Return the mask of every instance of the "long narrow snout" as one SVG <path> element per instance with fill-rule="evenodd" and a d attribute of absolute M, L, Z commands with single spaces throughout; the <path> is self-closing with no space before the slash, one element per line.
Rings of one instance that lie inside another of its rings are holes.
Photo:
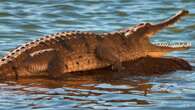
<path fill-rule="evenodd" d="M 154 30 L 159 31 L 169 26 L 174 24 L 179 21 L 182 17 L 187 16 L 189 13 L 190 12 L 186 10 L 182 10 L 180 11 L 177 13 L 175 13 L 177 14 L 173 16 L 166 20 L 160 23 L 154 24 L 153 23 L 152 27 Z"/>
<path fill-rule="evenodd" d="M 191 44 L 189 43 L 184 43 L 180 42 L 182 43 L 178 43 L 178 45 L 164 45 L 166 46 L 160 45 L 152 45 L 153 49 L 153 51 L 149 52 L 150 56 L 154 56 L 153 57 L 155 56 L 160 57 L 165 55 L 166 53 L 174 51 L 182 51 L 187 49 L 191 47 Z M 174 24 L 180 20 L 181 20 L 181 18 L 188 15 L 189 13 L 190 12 L 186 10 L 182 10 L 180 11 L 175 15 L 164 21 L 156 24 L 152 24 L 150 27 L 149 33 L 150 31 L 152 34 L 152 35 L 156 33 L 169 26 Z"/>

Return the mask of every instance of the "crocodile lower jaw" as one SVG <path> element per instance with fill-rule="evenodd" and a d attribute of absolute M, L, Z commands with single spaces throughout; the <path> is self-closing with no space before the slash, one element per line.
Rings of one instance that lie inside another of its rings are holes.
<path fill-rule="evenodd" d="M 190 48 L 192 46 L 191 42 L 156 42 L 151 44 L 161 47 L 165 47 L 174 48 Z"/>

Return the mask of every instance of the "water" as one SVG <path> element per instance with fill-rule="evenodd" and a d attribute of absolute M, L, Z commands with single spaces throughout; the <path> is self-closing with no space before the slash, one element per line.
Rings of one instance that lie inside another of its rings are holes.
<path fill-rule="evenodd" d="M 11 49 L 23 43 L 39 37 L 40 36 L 56 32 L 75 30 L 88 31 L 112 31 L 131 26 L 141 22 L 157 22 L 174 14 L 179 10 L 183 9 L 187 9 L 192 13 L 180 23 L 163 31 L 151 40 L 153 41 L 187 41 L 192 43 L 192 48 L 183 52 L 175 52 L 170 54 L 171 56 L 175 56 L 183 58 L 190 62 L 193 66 L 195 63 L 194 57 L 195 51 L 194 43 L 195 35 L 195 0 L 121 0 L 115 0 L 111 1 L 107 0 L 56 0 L 11 0 L 0 0 L 0 54 L 2 55 L 6 53 Z M 182 110 L 185 108 L 188 110 L 195 110 L 195 71 L 187 72 L 179 71 L 173 73 L 160 76 L 151 76 L 143 77 L 133 76 L 118 77 L 119 75 L 108 76 L 104 75 L 92 75 L 68 77 L 66 81 L 52 81 L 40 79 L 31 79 L 21 80 L 17 82 L 5 82 L 0 84 L 0 110 L 22 110 L 34 109 L 41 110 L 51 110 L 55 109 L 60 110 L 87 110 L 96 109 L 131 110 L 170 110 Z"/>

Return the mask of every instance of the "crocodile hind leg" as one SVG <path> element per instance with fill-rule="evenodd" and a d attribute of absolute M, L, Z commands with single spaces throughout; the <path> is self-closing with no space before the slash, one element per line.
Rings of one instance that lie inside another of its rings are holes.
<path fill-rule="evenodd" d="M 50 78 L 58 78 L 56 77 L 61 76 L 63 68 L 62 66 L 64 66 L 62 60 L 60 56 L 60 52 L 58 50 L 51 48 L 47 49 L 46 49 L 33 52 L 29 54 L 29 55 L 24 61 L 21 65 L 23 65 L 19 68 L 18 69 L 21 77 L 22 76 L 48 76 Z"/>
<path fill-rule="evenodd" d="M 63 74 L 65 65 L 64 62 L 64 60 L 62 59 L 64 59 L 58 51 L 49 62 L 48 65 L 47 73 L 48 71 L 48 77 L 52 79 L 62 79 L 63 77 L 62 78 Z"/>

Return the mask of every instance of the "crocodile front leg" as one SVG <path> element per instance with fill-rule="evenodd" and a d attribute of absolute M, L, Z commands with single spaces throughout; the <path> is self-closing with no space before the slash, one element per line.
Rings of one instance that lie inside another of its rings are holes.
<path fill-rule="evenodd" d="M 108 64 L 112 65 L 112 69 L 115 70 L 120 71 L 124 69 L 123 65 L 122 67 L 122 63 L 120 59 L 120 58 L 115 50 L 116 49 L 112 49 L 114 48 L 107 46 L 109 45 L 98 45 L 96 49 L 96 54 L 97 58 L 103 61 L 108 63 Z"/>

